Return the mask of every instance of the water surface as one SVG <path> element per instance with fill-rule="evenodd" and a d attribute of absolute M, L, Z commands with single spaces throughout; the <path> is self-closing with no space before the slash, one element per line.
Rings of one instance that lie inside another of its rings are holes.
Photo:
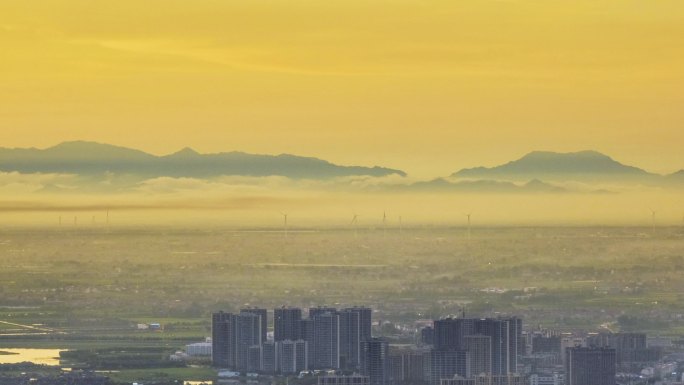
<path fill-rule="evenodd" d="M 34 349 L 0 348 L 0 364 L 6 364 L 26 362 L 30 362 L 35 364 L 55 366 L 59 365 L 59 360 L 60 352 L 65 351 L 65 349 Z"/>

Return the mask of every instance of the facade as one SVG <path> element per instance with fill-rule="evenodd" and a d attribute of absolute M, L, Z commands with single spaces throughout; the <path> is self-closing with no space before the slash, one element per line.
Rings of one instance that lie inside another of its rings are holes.
<path fill-rule="evenodd" d="M 362 342 L 371 339 L 371 309 L 363 307 L 355 307 L 343 309 L 338 312 L 340 320 L 340 367 L 350 370 L 359 370 L 363 367 L 362 356 Z"/>
<path fill-rule="evenodd" d="M 389 346 L 386 340 L 379 338 L 372 338 L 362 342 L 364 367 L 363 367 L 362 373 L 370 378 L 370 385 L 386 385 L 390 384 L 390 371 L 389 350 Z"/>
<path fill-rule="evenodd" d="M 567 348 L 565 365 L 566 369 L 566 385 L 614 385 L 616 372 L 616 351 L 612 348 L 582 347 L 576 347 L 572 348 Z"/>
<path fill-rule="evenodd" d="M 296 353 L 295 362 L 295 372 L 300 372 L 309 369 L 308 362 L 310 361 L 309 357 L 310 355 L 309 350 L 309 346 L 307 342 L 303 340 L 296 340 L 295 343 L 295 355 Z"/>
<path fill-rule="evenodd" d="M 235 340 L 236 346 L 235 350 L 236 354 L 235 359 L 235 369 L 240 371 L 259 370 L 261 364 L 254 364 L 260 360 L 254 360 L 254 355 L 250 355 L 250 348 L 256 347 L 260 349 L 262 342 L 262 333 L 261 329 L 262 323 L 260 315 L 249 312 L 243 312 L 235 316 Z M 251 354 L 256 354 L 257 357 L 260 357 L 260 353 L 252 353 Z"/>
<path fill-rule="evenodd" d="M 492 368 L 491 373 L 494 375 L 506 375 L 517 372 L 518 343 L 520 342 L 521 338 L 522 323 L 520 318 L 512 318 L 482 319 L 475 321 L 475 334 L 485 335 L 491 337 L 491 344 Z"/>
<path fill-rule="evenodd" d="M 466 378 L 470 377 L 469 366 L 470 368 L 469 356 L 468 352 L 461 350 L 443 350 L 433 349 L 430 353 L 430 375 L 429 382 L 433 385 L 438 385 L 442 379 L 450 379 L 456 376 L 460 376 Z"/>
<path fill-rule="evenodd" d="M 492 359 L 491 338 L 490 336 L 480 335 L 470 335 L 464 337 L 464 349 L 469 352 L 470 362 L 470 372 L 472 375 L 487 374 L 492 374 L 492 367 L 491 363 Z"/>
<path fill-rule="evenodd" d="M 507 375 L 511 373 L 517 373 L 518 357 L 524 349 L 524 341 L 522 337 L 522 322 L 520 318 L 512 317 L 511 318 L 481 319 L 459 318 L 450 318 L 434 321 L 434 350 L 450 350 L 469 351 L 473 373 L 481 373 L 497 375 Z"/>
<path fill-rule="evenodd" d="M 307 365 L 309 369 L 314 367 L 315 344 L 314 346 L 314 321 L 311 319 L 302 319 L 299 323 L 299 328 L 300 338 L 307 343 L 309 353 L 307 359 Z"/>
<path fill-rule="evenodd" d="M 235 364 L 235 317 L 232 313 L 219 312 L 212 314 L 212 362 L 213 366 L 223 368 L 232 368 Z"/>
<path fill-rule="evenodd" d="M 400 352 L 391 352 L 389 357 L 390 359 L 391 382 L 395 384 L 410 384 L 415 385 L 425 383 L 425 367 L 427 364 L 424 351 L 402 351 Z"/>
<path fill-rule="evenodd" d="M 463 349 L 463 339 L 465 335 L 471 335 L 475 334 L 474 325 L 475 320 L 462 318 L 447 318 L 434 321 L 434 345 L 435 349 Z"/>
<path fill-rule="evenodd" d="M 278 360 L 278 372 L 285 374 L 295 374 L 308 369 L 307 361 L 308 362 L 307 356 L 308 352 L 307 343 L 302 340 L 293 341 L 289 340 L 277 342 Z"/>
<path fill-rule="evenodd" d="M 313 322 L 313 363 L 312 367 L 315 369 L 336 369 L 340 368 L 340 358 L 339 343 L 340 339 L 339 330 L 339 316 L 336 312 L 327 311 L 316 313 L 312 320 Z"/>
<path fill-rule="evenodd" d="M 259 308 L 244 308 L 240 310 L 241 314 L 247 313 L 256 315 L 260 317 L 260 324 L 261 336 L 260 338 L 263 343 L 267 340 L 268 324 L 268 313 L 267 309 Z"/>
<path fill-rule="evenodd" d="M 269 341 L 262 343 L 260 353 L 261 353 L 260 362 L 260 371 L 264 373 L 275 373 L 279 371 L 279 368 L 277 367 L 279 358 L 276 343 L 272 341 Z"/>
<path fill-rule="evenodd" d="M 302 319 L 302 310 L 298 308 L 282 308 L 274 309 L 274 340 L 277 342 L 287 340 L 294 341 L 300 339 L 300 322 Z"/>

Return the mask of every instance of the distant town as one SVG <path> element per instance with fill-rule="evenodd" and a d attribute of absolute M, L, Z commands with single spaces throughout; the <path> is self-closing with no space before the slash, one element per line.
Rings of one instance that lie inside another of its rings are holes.
<path fill-rule="evenodd" d="M 557 385 L 684 384 L 682 341 L 674 341 L 664 338 L 649 338 L 645 333 L 565 333 L 561 331 L 528 328 L 520 317 L 475 318 L 462 314 L 456 317 L 422 321 L 416 324 L 414 344 L 392 344 L 385 338 L 373 336 L 372 331 L 379 325 L 373 320 L 371 307 L 355 307 L 339 309 L 331 307 L 310 307 L 306 318 L 302 309 L 294 307 L 281 307 L 271 312 L 264 308 L 243 308 L 237 313 L 217 312 L 212 315 L 212 336 L 204 342 L 187 345 L 184 352 L 179 352 L 172 358 L 180 360 L 201 357 L 211 357 L 212 366 L 218 370 L 218 381 L 222 384 L 257 383 L 275 383 L 277 378 L 288 378 L 289 383 L 332 385 Z M 271 315 L 273 328 L 270 333 Z"/>

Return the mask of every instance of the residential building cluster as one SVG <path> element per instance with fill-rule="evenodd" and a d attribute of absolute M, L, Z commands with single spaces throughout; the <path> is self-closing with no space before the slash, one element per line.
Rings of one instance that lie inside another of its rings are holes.
<path fill-rule="evenodd" d="M 243 308 L 238 313 L 216 312 L 212 317 L 211 359 L 215 367 L 232 370 L 236 373 L 256 373 L 272 375 L 298 375 L 316 373 L 318 383 L 325 385 L 614 385 L 621 374 L 640 370 L 648 365 L 655 365 L 663 356 L 659 347 L 649 347 L 644 333 L 599 333 L 571 334 L 544 330 L 524 331 L 522 318 L 516 317 L 479 318 L 452 317 L 435 320 L 418 331 L 416 344 L 390 345 L 387 339 L 372 336 L 372 309 L 365 307 L 353 307 L 341 309 L 330 307 L 309 307 L 306 316 L 301 308 L 282 307 L 273 310 L 273 333 L 268 333 L 269 310 L 261 308 Z M 198 355 L 206 355 L 206 344 L 188 345 Z"/>
<path fill-rule="evenodd" d="M 371 337 L 371 309 L 366 307 L 356 307 L 341 309 L 326 307 L 317 307 L 308 309 L 308 317 L 304 318 L 302 310 L 298 308 L 278 308 L 273 311 L 274 340 L 267 340 L 268 313 L 266 309 L 250 308 L 242 309 L 236 314 L 222 312 L 214 313 L 212 317 L 212 361 L 214 366 L 244 372 L 294 374 L 310 370 L 339 370 L 351 373 L 361 373 L 369 377 L 373 384 L 387 384 L 389 375 L 388 344 L 385 340 Z"/>

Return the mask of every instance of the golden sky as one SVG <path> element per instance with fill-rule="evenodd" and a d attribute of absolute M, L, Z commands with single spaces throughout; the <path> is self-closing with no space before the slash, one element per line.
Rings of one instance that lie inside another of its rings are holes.
<path fill-rule="evenodd" d="M 343 164 L 381 165 L 403 169 L 418 177 L 445 175 L 464 167 L 499 164 L 537 149 L 564 151 L 594 149 L 652 171 L 671 172 L 684 167 L 684 0 L 566 0 L 332 1 L 128 0 L 106 1 L 80 0 L 0 1 L 0 146 L 46 147 L 65 140 L 95 140 L 165 154 L 189 145 L 202 153 L 233 150 L 263 153 L 292 153 L 319 157 Z"/>

